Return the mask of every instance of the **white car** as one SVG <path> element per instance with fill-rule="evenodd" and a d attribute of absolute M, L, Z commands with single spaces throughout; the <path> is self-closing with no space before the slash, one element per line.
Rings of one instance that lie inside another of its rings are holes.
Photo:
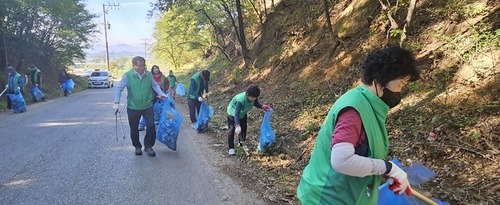
<path fill-rule="evenodd" d="M 83 71 L 80 75 L 80 76 L 85 77 L 90 77 L 90 76 L 93 71 L 94 70 L 87 70 Z"/>
<path fill-rule="evenodd" d="M 88 88 L 103 88 L 101 87 L 109 88 L 114 86 L 114 81 L 113 81 L 111 73 L 107 71 L 93 71 L 88 79 Z"/>

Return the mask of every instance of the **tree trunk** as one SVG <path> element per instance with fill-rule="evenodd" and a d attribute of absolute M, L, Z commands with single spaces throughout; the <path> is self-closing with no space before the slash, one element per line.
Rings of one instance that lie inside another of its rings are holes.
<path fill-rule="evenodd" d="M 6 43 L 5 39 L 3 23 L 3 17 L 0 17 L 0 38 L 1 58 L 0 65 L 3 66 L 5 67 L 3 68 L 7 68 L 8 64 L 7 55 Z"/>
<path fill-rule="evenodd" d="M 263 3 L 264 11 L 266 19 L 267 19 L 268 12 L 267 9 L 266 0 L 263 0 Z"/>
<path fill-rule="evenodd" d="M 327 0 L 321 0 L 323 1 L 325 17 L 326 19 L 326 26 L 327 31 L 330 36 L 332 40 L 335 39 L 336 39 L 331 22 L 330 11 L 329 6 Z M 333 46 L 329 48 L 329 53 L 328 55 L 330 59 L 333 55 L 336 49 L 340 44 L 340 42 L 338 39 L 335 41 L 331 41 L 333 42 Z"/>
<path fill-rule="evenodd" d="M 262 12 L 259 12 L 259 11 L 256 7 L 252 0 L 249 0 L 249 1 L 251 4 L 254 10 L 258 16 L 259 18 L 260 24 L 262 27 L 263 23 L 263 19 Z"/>
<path fill-rule="evenodd" d="M 194 10 L 199 13 L 201 11 L 207 18 L 214 29 L 214 35 L 218 45 L 214 47 L 216 47 L 219 48 L 229 61 L 231 61 L 231 59 L 223 48 L 224 45 L 225 47 L 225 40 L 224 42 L 223 32 L 221 28 L 214 22 L 206 12 L 204 9 Z M 221 36 L 221 38 L 218 37 Z M 221 41 L 222 39 L 222 43 Z"/>
<path fill-rule="evenodd" d="M 247 47 L 245 33 L 244 31 L 245 29 L 243 22 L 243 15 L 242 11 L 241 4 L 240 0 L 236 0 L 236 7 L 238 14 L 239 33 L 239 38 L 240 44 L 242 48 L 242 53 L 245 60 L 245 63 L 249 58 L 248 49 Z"/>

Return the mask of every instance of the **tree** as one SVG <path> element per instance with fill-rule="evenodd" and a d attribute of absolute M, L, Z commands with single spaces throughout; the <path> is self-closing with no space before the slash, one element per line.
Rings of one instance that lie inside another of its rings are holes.
<path fill-rule="evenodd" d="M 239 33 L 239 38 L 240 44 L 242 48 L 242 54 L 245 60 L 248 60 L 249 58 L 248 50 L 246 42 L 245 32 L 245 28 L 243 22 L 243 16 L 242 9 L 241 5 L 240 0 L 236 0 L 236 7 L 238 15 Z"/>
<path fill-rule="evenodd" d="M 64 67 L 72 63 L 74 59 L 82 59 L 85 55 L 82 49 L 90 47 L 90 37 L 95 31 L 96 25 L 91 21 L 95 16 L 86 11 L 82 0 L 49 0 L 45 1 L 31 0 L 22 0 L 18 1 L 9 1 L 2 9 L 3 19 L 2 33 L 5 37 L 9 54 L 6 60 L 11 64 L 15 64 L 18 69 L 25 64 L 31 63 L 42 64 L 49 67 Z"/>

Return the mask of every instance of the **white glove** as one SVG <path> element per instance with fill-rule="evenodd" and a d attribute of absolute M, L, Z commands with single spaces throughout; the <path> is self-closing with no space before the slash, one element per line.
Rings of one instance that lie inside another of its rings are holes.
<path fill-rule="evenodd" d="M 120 107 L 119 103 L 115 103 L 113 106 L 113 110 L 115 111 L 116 114 L 118 112 Z"/>
<path fill-rule="evenodd" d="M 411 193 L 411 188 L 407 177 L 407 173 L 402 170 L 402 169 L 392 162 L 390 162 L 392 165 L 390 172 L 386 175 L 394 179 L 394 183 L 390 186 L 390 190 L 394 191 L 398 195 L 404 192 L 406 192 L 409 196 Z"/>
<path fill-rule="evenodd" d="M 236 134 L 240 134 L 241 132 L 241 126 L 240 125 L 236 125 L 235 128 L 235 132 Z"/>
<path fill-rule="evenodd" d="M 201 102 L 203 101 L 203 98 L 202 97 L 198 97 L 198 101 Z"/>

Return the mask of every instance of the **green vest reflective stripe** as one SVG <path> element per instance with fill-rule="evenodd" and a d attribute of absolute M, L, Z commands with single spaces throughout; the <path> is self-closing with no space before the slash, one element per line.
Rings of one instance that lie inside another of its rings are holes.
<path fill-rule="evenodd" d="M 177 81 L 175 76 L 173 74 L 172 76 L 170 75 L 169 74 L 167 78 L 169 82 L 169 87 L 173 89 L 173 87 L 174 89 L 176 85 L 176 81 Z"/>
<path fill-rule="evenodd" d="M 355 204 L 362 205 L 373 205 L 377 204 L 378 194 L 378 188 L 382 180 L 381 176 L 377 176 L 357 177 L 345 175 L 337 172 L 331 167 L 331 139 L 339 111 L 346 107 L 353 107 L 360 115 L 369 145 L 369 158 L 386 159 L 387 155 L 389 144 L 385 123 L 389 107 L 383 101 L 367 88 L 363 86 L 359 86 L 343 94 L 334 104 L 329 112 L 325 121 L 318 135 L 309 163 L 304 170 L 297 191 L 298 197 L 303 205 L 320 204 L 351 205 Z"/>
<path fill-rule="evenodd" d="M 236 106 L 237 102 L 240 102 L 242 104 L 242 108 L 240 113 L 238 117 L 241 119 L 244 117 L 253 106 L 254 102 L 248 100 L 246 93 L 247 92 L 243 92 L 239 94 L 238 94 L 234 97 L 232 99 L 227 108 L 227 114 L 231 116 L 234 116 L 235 114 Z"/>
<path fill-rule="evenodd" d="M 127 86 L 127 105 L 129 109 L 136 110 L 143 110 L 152 106 L 153 105 L 154 93 L 153 89 L 151 85 L 152 77 L 153 79 L 151 72 L 147 71 L 146 72 L 141 80 L 137 75 L 133 69 L 132 69 L 124 74 L 127 76 L 128 83 Z"/>
<path fill-rule="evenodd" d="M 196 86 L 196 92 L 194 93 L 191 92 L 191 88 L 190 87 L 189 92 L 188 94 L 190 99 L 194 100 L 197 99 L 198 96 L 200 92 L 200 88 L 201 86 L 200 84 L 201 80 L 200 78 L 201 72 L 198 72 L 194 74 L 190 79 L 195 80 L 197 88 Z M 192 84 L 189 86 L 193 86 Z"/>

